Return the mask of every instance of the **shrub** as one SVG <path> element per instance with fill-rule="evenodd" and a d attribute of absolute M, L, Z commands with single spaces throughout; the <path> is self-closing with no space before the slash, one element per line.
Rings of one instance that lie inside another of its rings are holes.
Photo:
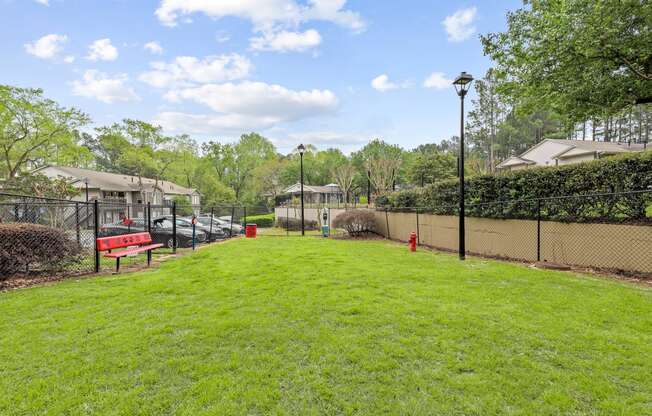
<path fill-rule="evenodd" d="M 375 229 L 375 215 L 373 211 L 367 210 L 354 210 L 350 211 L 346 211 L 338 215 L 333 222 L 333 227 L 344 229 L 352 236 L 357 236 L 366 233 L 373 232 Z"/>
<path fill-rule="evenodd" d="M 291 231 L 301 231 L 301 218 L 293 218 L 279 217 L 276 221 L 276 226 L 280 228 L 287 229 Z M 305 230 L 318 230 L 318 225 L 317 221 L 313 220 L 304 220 L 304 226 Z"/>
<path fill-rule="evenodd" d="M 17 273 L 26 272 L 31 268 L 36 268 L 49 271 L 55 271 L 78 256 L 81 250 L 77 243 L 69 238 L 63 230 L 34 224 L 21 224 L 0 224 L 0 278 L 5 278 Z"/>
<path fill-rule="evenodd" d="M 268 214 L 259 215 L 251 216 L 246 216 L 246 223 L 255 223 L 258 227 L 263 228 L 274 227 L 275 215 L 272 213 Z"/>
<path fill-rule="evenodd" d="M 535 199 L 607 193 L 616 193 L 652 189 L 652 151 L 623 155 L 595 161 L 557 167 L 542 167 L 509 172 L 504 174 L 475 176 L 465 181 L 467 215 L 478 217 L 499 218 L 536 218 L 537 209 Z M 645 220 L 647 207 L 652 199 L 652 193 L 628 195 L 618 195 L 610 197 L 560 199 L 544 203 L 542 207 L 542 217 L 563 221 L 608 221 Z M 456 179 L 436 183 L 423 188 L 417 188 L 392 193 L 376 200 L 376 207 L 397 210 L 407 207 L 418 207 L 425 211 L 440 215 L 457 215 L 459 184 Z"/>

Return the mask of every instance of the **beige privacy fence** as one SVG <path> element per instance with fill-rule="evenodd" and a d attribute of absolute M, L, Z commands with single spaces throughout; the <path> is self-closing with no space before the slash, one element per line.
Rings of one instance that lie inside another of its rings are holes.
<path fill-rule="evenodd" d="M 497 257 L 528 261 L 539 261 L 578 266 L 648 273 L 652 273 L 652 226 L 616 224 L 588 223 L 566 223 L 547 221 L 479 218 L 466 217 L 466 248 L 469 253 L 485 256 Z M 458 247 L 458 217 L 435 215 L 411 212 L 394 212 L 376 211 L 377 229 L 380 235 L 401 241 L 407 241 L 411 232 L 417 232 L 419 244 L 435 248 L 455 251 Z"/>

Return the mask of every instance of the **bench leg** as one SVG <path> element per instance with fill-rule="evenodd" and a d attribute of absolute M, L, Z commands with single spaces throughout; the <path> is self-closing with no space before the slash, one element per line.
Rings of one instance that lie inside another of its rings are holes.
<path fill-rule="evenodd" d="M 151 264 L 152 254 L 152 250 L 148 250 L 147 253 L 147 262 L 148 268 Z"/>
<path fill-rule="evenodd" d="M 116 257 L 116 273 L 119 273 L 120 265 L 120 257 Z"/>

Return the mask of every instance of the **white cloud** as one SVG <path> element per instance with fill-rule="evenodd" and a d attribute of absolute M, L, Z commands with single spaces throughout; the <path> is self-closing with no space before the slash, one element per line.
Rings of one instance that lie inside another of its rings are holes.
<path fill-rule="evenodd" d="M 298 91 L 290 90 L 282 86 L 260 82 L 245 81 L 240 83 L 206 84 L 199 87 L 171 91 L 164 97 L 170 101 L 190 100 L 203 104 L 220 113 L 231 113 L 251 115 L 277 121 L 291 121 L 322 114 L 331 113 L 337 108 L 338 100 L 334 93 L 328 90 L 308 90 Z"/>
<path fill-rule="evenodd" d="M 34 0 L 38 3 L 46 6 L 49 6 L 49 0 Z"/>
<path fill-rule="evenodd" d="M 171 133 L 204 134 L 224 134 L 226 133 L 239 134 L 245 131 L 254 130 L 262 130 L 273 126 L 276 122 L 276 120 L 237 114 L 191 114 L 180 112 L 161 112 L 151 121 L 156 125 L 162 126 L 165 131 Z"/>
<path fill-rule="evenodd" d="M 194 83 L 224 82 L 246 78 L 253 69 L 253 65 L 247 58 L 237 54 L 229 54 L 231 55 L 210 56 L 201 60 L 195 57 L 187 56 L 176 57 L 171 63 L 155 62 L 149 63 L 153 70 L 140 74 L 139 80 L 157 88 L 170 88 L 188 86 Z"/>
<path fill-rule="evenodd" d="M 74 63 L 75 59 L 76 59 L 75 56 L 69 55 L 64 58 L 64 62 L 69 64 Z"/>
<path fill-rule="evenodd" d="M 476 7 L 472 7 L 465 9 L 460 9 L 453 14 L 445 18 L 442 23 L 448 35 L 448 40 L 452 42 L 458 42 L 466 40 L 474 33 L 476 29 L 473 23 L 476 17 L 477 9 Z"/>
<path fill-rule="evenodd" d="M 112 61 L 118 58 L 118 50 L 111 44 L 111 40 L 107 38 L 94 41 L 89 47 L 89 52 L 88 59 L 94 61 L 101 60 L 108 61 Z"/>
<path fill-rule="evenodd" d="M 152 41 L 147 43 L 143 47 L 150 52 L 150 53 L 158 55 L 162 54 L 164 50 L 163 49 L 161 45 L 156 41 Z"/>
<path fill-rule="evenodd" d="M 170 26 L 175 26 L 180 17 L 196 13 L 202 13 L 216 19 L 232 16 L 249 20 L 258 28 L 269 28 L 280 25 L 295 25 L 301 22 L 312 20 L 329 21 L 356 31 L 362 31 L 367 26 L 358 13 L 348 10 L 343 10 L 347 0 L 309 0 L 307 5 L 300 4 L 295 0 L 232 0 L 222 1 L 200 0 L 161 0 L 159 7 L 155 13 L 161 23 Z"/>
<path fill-rule="evenodd" d="M 126 74 L 117 74 L 112 77 L 96 70 L 87 70 L 84 74 L 82 80 L 72 81 L 73 93 L 74 95 L 93 98 L 105 103 L 137 101 L 140 99 L 133 89 L 126 85 L 128 78 Z"/>
<path fill-rule="evenodd" d="M 375 78 L 371 82 L 371 86 L 375 89 L 381 92 L 384 92 L 396 89 L 403 88 L 407 88 L 411 86 L 411 83 L 408 81 L 404 81 L 400 83 L 397 83 L 390 81 L 388 75 L 382 74 Z"/>
<path fill-rule="evenodd" d="M 369 140 L 369 136 L 359 134 L 335 132 L 331 131 L 307 131 L 309 132 L 293 133 L 289 134 L 286 139 L 282 139 L 274 140 L 274 142 L 281 146 L 292 145 L 294 147 L 300 143 L 307 143 L 315 145 L 322 148 L 331 147 L 352 146 L 366 144 Z"/>
<path fill-rule="evenodd" d="M 315 47 L 321 43 L 322 39 L 319 33 L 315 29 L 310 29 L 304 32 L 281 31 L 277 32 L 265 32 L 261 36 L 250 39 L 250 45 L 253 50 L 266 51 L 288 52 L 291 51 L 302 52 Z"/>
<path fill-rule="evenodd" d="M 68 39 L 66 35 L 52 34 L 48 34 L 33 42 L 24 45 L 26 52 L 39 58 L 44 59 L 51 59 L 56 57 L 63 49 L 63 45 Z"/>
<path fill-rule="evenodd" d="M 361 17 L 359 13 L 348 10 L 343 10 L 347 0 L 309 0 L 310 6 L 305 11 L 303 16 L 304 20 L 317 20 L 330 21 L 337 24 L 351 29 L 357 32 L 365 31 L 366 27 L 366 23 Z"/>
<path fill-rule="evenodd" d="M 241 132 L 247 130 L 270 128 L 284 122 L 290 122 L 321 115 L 334 113 L 338 105 L 337 97 L 330 90 L 316 90 L 294 91 L 278 85 L 272 85 L 260 82 L 245 81 L 240 83 L 208 84 L 195 88 L 188 88 L 169 92 L 164 96 L 168 101 L 175 102 L 190 100 L 207 106 L 216 113 L 210 114 L 190 114 L 178 112 L 164 112 L 158 115 L 156 121 L 167 130 L 176 132 L 185 131 L 196 133 Z"/>
<path fill-rule="evenodd" d="M 447 79 L 444 73 L 440 72 L 434 72 L 428 77 L 424 81 L 423 86 L 427 88 L 442 89 L 450 88 L 452 84 L 453 80 Z"/>

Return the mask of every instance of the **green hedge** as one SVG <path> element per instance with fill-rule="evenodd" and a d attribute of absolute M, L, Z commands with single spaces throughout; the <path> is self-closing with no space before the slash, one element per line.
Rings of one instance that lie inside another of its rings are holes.
<path fill-rule="evenodd" d="M 276 222 L 276 227 L 289 230 L 290 231 L 301 231 L 301 218 L 295 218 L 279 217 Z M 319 226 L 318 222 L 314 220 L 304 220 L 304 230 L 318 230 Z"/>
<path fill-rule="evenodd" d="M 465 181 L 467 215 L 479 217 L 500 218 L 536 218 L 538 212 L 536 199 L 551 198 L 540 202 L 542 218 L 566 221 L 650 221 L 645 212 L 652 202 L 652 192 L 622 194 L 631 191 L 652 190 L 652 151 L 639 153 L 622 155 L 591 162 L 556 167 L 534 168 L 493 175 L 476 176 Z M 425 211 L 441 215 L 457 215 L 459 185 L 456 179 L 437 183 L 426 187 L 400 191 L 378 197 L 375 205 L 382 209 L 402 210 L 417 207 Z M 588 197 L 581 195 L 622 193 L 619 195 Z"/>
<path fill-rule="evenodd" d="M 250 216 L 246 216 L 246 222 L 250 224 L 253 223 L 257 224 L 258 227 L 265 228 L 269 228 L 274 226 L 275 218 L 274 212 L 269 214 L 266 214 Z"/>

